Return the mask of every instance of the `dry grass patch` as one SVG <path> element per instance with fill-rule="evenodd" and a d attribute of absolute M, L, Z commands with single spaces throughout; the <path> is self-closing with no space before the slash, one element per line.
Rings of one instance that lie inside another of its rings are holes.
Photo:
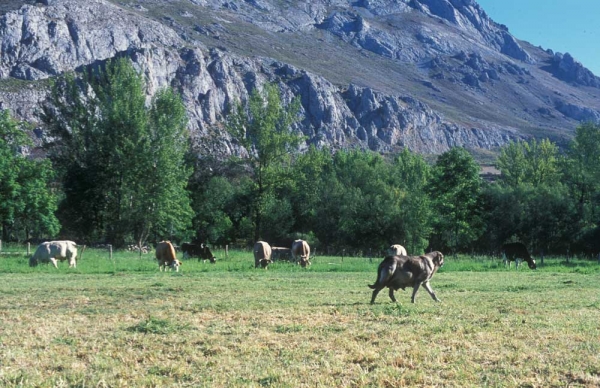
<path fill-rule="evenodd" d="M 400 387 L 404 386 L 517 387 L 576 386 L 591 387 L 600 385 L 600 303 L 598 299 L 599 275 L 522 272 L 454 272 L 437 274 L 432 285 L 443 302 L 438 304 L 421 292 L 415 305 L 409 303 L 410 292 L 399 293 L 397 305 L 381 297 L 374 306 L 369 305 L 371 291 L 366 287 L 376 272 L 334 273 L 255 271 L 249 273 L 217 272 L 182 274 L 133 273 L 116 276 L 60 273 L 6 274 L 0 284 L 0 318 L 4 326 L 0 334 L 0 386 L 77 386 L 284 387 Z"/>

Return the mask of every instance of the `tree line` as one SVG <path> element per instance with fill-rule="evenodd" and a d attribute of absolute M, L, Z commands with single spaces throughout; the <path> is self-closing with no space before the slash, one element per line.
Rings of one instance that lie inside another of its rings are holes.
<path fill-rule="evenodd" d="M 299 99 L 285 103 L 274 84 L 252 92 L 245 104 L 236 103 L 222 123 L 231 139 L 248 151 L 248 157 L 219 160 L 200 158 L 191 152 L 184 104 L 178 94 L 170 88 L 159 91 L 147 102 L 143 78 L 127 59 L 117 59 L 78 75 L 68 74 L 55 80 L 49 104 L 43 108 L 43 119 L 53 140 L 46 145 L 47 159 L 25 158 L 23 148 L 31 145 L 21 126 L 5 111 L 0 114 L 0 222 L 4 241 L 63 236 L 88 243 L 103 242 L 121 246 L 131 242 L 141 245 L 167 238 L 175 241 L 194 240 L 215 244 L 250 244 L 259 239 L 287 247 L 298 236 L 323 249 L 377 250 L 397 242 L 416 254 L 431 249 L 447 252 L 495 252 L 502 243 L 520 240 L 537 253 L 600 252 L 600 124 L 588 122 L 579 126 L 571 143 L 563 150 L 549 140 L 514 141 L 501 148 L 496 164 L 501 173 L 494 181 L 482 180 L 479 166 L 467 150 L 456 147 L 442 154 L 431 164 L 421 155 L 405 150 L 396 155 L 383 155 L 363 150 L 337 150 L 311 147 L 303 153 L 297 150 L 304 138 L 292 128 L 301 120 Z"/>

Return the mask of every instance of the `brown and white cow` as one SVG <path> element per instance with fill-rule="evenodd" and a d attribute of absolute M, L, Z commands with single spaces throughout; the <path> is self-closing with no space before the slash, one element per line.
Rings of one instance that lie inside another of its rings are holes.
<path fill-rule="evenodd" d="M 519 242 L 512 243 L 507 243 L 502 246 L 501 250 L 503 255 L 505 267 L 508 262 L 509 269 L 512 261 L 515 261 L 517 270 L 519 266 L 519 260 L 527 262 L 530 269 L 535 269 L 537 268 L 535 260 L 531 257 L 526 247 L 523 243 Z"/>
<path fill-rule="evenodd" d="M 179 268 L 182 264 L 176 257 L 176 253 L 175 249 L 173 245 L 170 241 L 162 241 L 157 244 L 156 249 L 156 258 L 158 262 L 159 266 L 159 271 L 165 270 L 166 271 L 168 267 L 178 272 Z"/>
<path fill-rule="evenodd" d="M 31 267 L 35 266 L 39 263 L 47 263 L 51 262 L 57 269 L 57 260 L 60 261 L 68 260 L 70 268 L 76 268 L 77 249 L 77 245 L 75 242 L 67 240 L 56 241 L 44 242 L 39 245 L 34 253 L 29 260 L 29 264 Z"/>
<path fill-rule="evenodd" d="M 181 248 L 182 253 L 183 251 L 183 258 L 186 259 L 190 257 L 197 257 L 198 261 L 203 260 L 204 262 L 207 260 L 214 264 L 216 261 L 216 257 L 212 253 L 209 247 L 204 244 L 200 244 L 182 243 Z"/>
<path fill-rule="evenodd" d="M 420 286 L 423 285 L 435 301 L 440 301 L 435 294 L 429 283 L 432 277 L 436 272 L 444 263 L 443 259 L 444 257 L 441 252 L 436 251 L 420 256 L 389 256 L 385 257 L 378 267 L 378 274 L 376 283 L 368 286 L 375 291 L 372 292 L 371 304 L 373 304 L 378 293 L 385 287 L 389 287 L 389 296 L 392 301 L 397 302 L 393 291 L 409 286 L 413 287 L 411 302 L 415 304 L 415 297 Z"/>
<path fill-rule="evenodd" d="M 387 256 L 407 256 L 407 251 L 402 245 L 396 244 L 390 246 L 387 250 Z"/>
<path fill-rule="evenodd" d="M 254 246 L 254 250 L 255 268 L 259 267 L 259 266 L 266 269 L 271 262 L 272 262 L 271 258 L 272 252 L 271 246 L 267 242 L 261 241 L 257 241 Z"/>
<path fill-rule="evenodd" d="M 299 239 L 294 241 L 292 245 L 291 251 L 294 262 L 299 263 L 302 267 L 306 267 L 311 265 L 310 258 L 310 248 L 307 242 Z"/>

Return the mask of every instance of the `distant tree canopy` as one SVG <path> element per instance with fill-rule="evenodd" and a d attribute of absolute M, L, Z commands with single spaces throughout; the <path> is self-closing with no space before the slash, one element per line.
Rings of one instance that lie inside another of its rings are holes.
<path fill-rule="evenodd" d="M 13 238 L 24 240 L 32 235 L 41 236 L 53 236 L 59 232 L 60 225 L 54 213 L 57 207 L 57 196 L 55 190 L 50 187 L 53 177 L 53 171 L 48 160 L 35 160 L 27 158 L 20 152 L 22 148 L 31 145 L 31 142 L 16 120 L 12 118 L 7 110 L 0 111 L 0 226 L 2 230 L 2 239 L 6 240 Z"/>
<path fill-rule="evenodd" d="M 188 149 L 187 118 L 182 101 L 171 89 L 165 89 L 155 94 L 150 105 L 146 105 L 143 80 L 127 59 L 117 59 L 94 71 L 88 72 L 78 79 L 69 74 L 55 83 L 52 95 L 52 105 L 45 110 L 45 120 L 57 141 L 50 150 L 50 157 L 60 174 L 65 196 L 58 213 L 64 228 L 70 234 L 89 241 L 106 241 L 121 247 L 127 240 L 142 244 L 151 236 L 156 239 L 185 234 L 191 225 L 192 213 L 187 185 L 192 170 L 185 164 L 185 155 Z"/>

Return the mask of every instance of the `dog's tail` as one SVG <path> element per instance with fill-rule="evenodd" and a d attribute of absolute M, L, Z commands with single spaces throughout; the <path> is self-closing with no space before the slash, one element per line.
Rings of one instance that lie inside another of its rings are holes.
<path fill-rule="evenodd" d="M 391 265 L 380 266 L 378 269 L 378 277 L 375 283 L 371 285 L 367 286 L 372 289 L 381 288 L 385 287 L 389 279 L 393 274 L 395 272 L 396 266 L 395 264 Z"/>

